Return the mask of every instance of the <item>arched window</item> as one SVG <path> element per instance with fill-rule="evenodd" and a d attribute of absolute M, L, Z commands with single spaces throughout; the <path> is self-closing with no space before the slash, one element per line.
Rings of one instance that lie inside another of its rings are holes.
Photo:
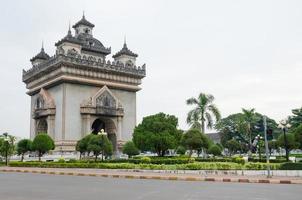
<path fill-rule="evenodd" d="M 36 109 L 40 109 L 44 108 L 44 101 L 42 97 L 38 97 L 36 101 L 35 106 Z"/>

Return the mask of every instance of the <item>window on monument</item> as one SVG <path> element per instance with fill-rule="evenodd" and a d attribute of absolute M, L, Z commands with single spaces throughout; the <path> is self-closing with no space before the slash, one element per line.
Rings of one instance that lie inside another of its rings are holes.
<path fill-rule="evenodd" d="M 90 30 L 89 29 L 85 29 L 85 33 L 88 34 Z"/>
<path fill-rule="evenodd" d="M 40 109 L 43 108 L 43 100 L 40 98 L 39 97 L 36 101 L 36 109 Z"/>

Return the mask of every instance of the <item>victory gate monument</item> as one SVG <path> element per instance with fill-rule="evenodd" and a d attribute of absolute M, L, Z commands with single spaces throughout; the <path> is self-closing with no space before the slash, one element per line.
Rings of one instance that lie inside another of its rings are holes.
<path fill-rule="evenodd" d="M 141 79 L 144 78 L 146 73 L 145 64 L 140 67 L 136 65 L 137 54 L 129 50 L 125 41 L 121 50 L 113 55 L 113 61 L 107 60 L 105 57 L 111 54 L 111 47 L 107 48 L 97 39 L 93 35 L 94 24 L 88 21 L 83 14 L 82 19 L 72 26 L 75 32 L 73 35 L 69 27 L 67 35 L 56 43 L 56 53 L 51 57 L 46 53 L 43 47 L 39 53 L 31 59 L 32 67 L 28 70 L 23 70 L 23 81 L 28 89 L 27 93 L 31 98 L 30 121 L 30 138 L 33 139 L 38 133 L 46 133 L 54 139 L 56 147 L 55 151 L 66 152 L 73 152 L 77 141 L 86 135 L 92 133 L 98 133 L 102 128 L 106 131 L 116 153 L 120 152 L 121 148 L 125 141 L 130 140 L 136 123 L 136 92 L 140 90 Z"/>

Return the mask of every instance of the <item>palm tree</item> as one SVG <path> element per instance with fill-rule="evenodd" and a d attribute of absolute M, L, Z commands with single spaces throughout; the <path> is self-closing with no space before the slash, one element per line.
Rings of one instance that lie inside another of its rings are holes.
<path fill-rule="evenodd" d="M 254 108 L 250 109 L 246 109 L 242 108 L 243 117 L 245 121 L 246 125 L 246 133 L 249 139 L 249 149 L 251 152 L 252 142 L 252 125 L 254 122 L 256 117 L 255 110 Z"/>
<path fill-rule="evenodd" d="M 214 98 L 212 95 L 208 94 L 200 93 L 197 99 L 193 97 L 189 99 L 186 101 L 187 105 L 192 105 L 196 106 L 195 108 L 190 111 L 189 112 L 187 118 L 187 123 L 189 124 L 191 128 L 196 128 L 201 129 L 204 134 L 205 132 L 205 125 L 207 121 L 207 128 L 213 128 L 214 123 L 213 121 L 213 117 L 211 116 L 214 116 L 216 122 L 220 120 L 221 116 L 219 111 L 217 107 L 213 104 Z"/>

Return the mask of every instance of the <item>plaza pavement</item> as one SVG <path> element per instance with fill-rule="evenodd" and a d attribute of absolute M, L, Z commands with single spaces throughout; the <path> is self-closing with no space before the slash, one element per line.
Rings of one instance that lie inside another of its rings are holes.
<path fill-rule="evenodd" d="M 117 178 L 136 179 L 147 179 L 164 180 L 197 181 L 220 182 L 228 182 L 251 183 L 256 183 L 279 184 L 302 184 L 302 177 L 281 177 L 273 176 L 272 178 L 268 178 L 265 176 L 249 176 L 227 175 L 213 175 L 207 176 L 199 174 L 195 174 L 175 173 L 161 171 L 135 170 L 111 169 L 100 169 L 66 168 L 43 168 L 21 167 L 0 167 L 0 173 L 18 172 L 21 173 L 34 173 L 56 175 L 82 176 L 101 177 Z"/>
<path fill-rule="evenodd" d="M 181 200 L 271 200 L 300 200 L 301 196 L 302 184 L 263 184 L 251 183 L 247 184 L 237 183 L 210 182 L 194 181 L 179 181 L 157 180 L 114 178 L 110 178 L 83 176 L 53 175 L 49 174 L 15 173 L 0 172 L 0 199 L 3 200 L 91 200 Z"/>

